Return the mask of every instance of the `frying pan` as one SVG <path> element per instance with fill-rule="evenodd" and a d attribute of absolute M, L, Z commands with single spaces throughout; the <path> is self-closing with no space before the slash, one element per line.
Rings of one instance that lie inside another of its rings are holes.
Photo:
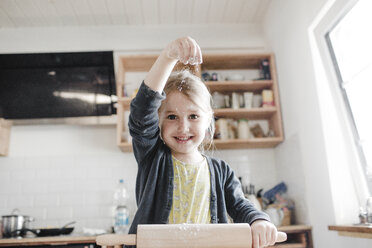
<path fill-rule="evenodd" d="M 30 232 L 31 232 L 37 236 L 38 237 L 54 236 L 63 235 L 67 235 L 71 233 L 74 229 L 73 227 L 69 227 L 67 226 L 77 223 L 74 221 L 68 223 L 62 227 L 60 228 L 47 228 L 33 229 L 25 228 L 17 230 L 15 231 L 23 233 Z"/>
<path fill-rule="evenodd" d="M 24 229 L 24 231 L 29 231 L 33 233 L 38 237 L 54 236 L 63 235 L 67 235 L 71 233 L 74 229 L 73 227 L 67 227 L 63 228 L 50 228 L 32 229 Z"/>
<path fill-rule="evenodd" d="M 156 225 L 139 225 L 137 229 L 137 235 L 133 234 L 126 235 L 110 234 L 98 236 L 96 239 L 96 244 L 103 246 L 132 245 L 137 245 L 137 248 L 191 248 L 197 248 L 252 248 L 252 238 L 250 225 L 248 224 L 238 223 L 240 224 L 178 224 Z M 287 238 L 287 234 L 279 231 L 275 242 L 284 242 Z"/>

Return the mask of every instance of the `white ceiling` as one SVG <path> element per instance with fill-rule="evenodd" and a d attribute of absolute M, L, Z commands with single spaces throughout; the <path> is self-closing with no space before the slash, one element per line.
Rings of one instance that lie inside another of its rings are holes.
<path fill-rule="evenodd" d="M 267 8 L 272 0 L 0 0 L 0 28 L 48 27 L 68 26 L 73 27 L 119 25 L 173 25 L 178 24 L 191 25 L 226 24 L 256 24 L 261 22 Z"/>

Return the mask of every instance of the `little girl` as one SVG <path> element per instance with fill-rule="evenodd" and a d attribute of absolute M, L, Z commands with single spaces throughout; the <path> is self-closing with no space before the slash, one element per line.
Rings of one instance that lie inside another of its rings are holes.
<path fill-rule="evenodd" d="M 200 151 L 205 141 L 213 139 L 214 123 L 210 93 L 202 81 L 197 77 L 188 72 L 171 73 L 178 60 L 185 64 L 202 64 L 202 56 L 200 48 L 193 39 L 186 37 L 171 42 L 161 53 L 147 75 L 131 105 L 131 112 L 129 120 L 129 127 L 133 142 L 133 151 L 139 167 L 136 184 L 136 197 L 138 209 L 128 233 L 136 233 L 138 224 L 228 223 L 228 214 L 235 223 L 250 223 L 252 232 L 253 247 L 258 248 L 275 244 L 277 231 L 274 225 L 270 223 L 267 215 L 257 210 L 244 196 L 239 181 L 230 167 L 224 161 L 204 155 Z"/>

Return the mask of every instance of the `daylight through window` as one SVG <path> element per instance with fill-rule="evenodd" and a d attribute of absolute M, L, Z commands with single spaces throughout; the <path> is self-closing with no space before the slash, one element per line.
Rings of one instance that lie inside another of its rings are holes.
<path fill-rule="evenodd" d="M 372 181 L 372 102 L 370 102 L 372 91 L 372 32 L 370 26 L 372 22 L 372 0 L 359 0 L 353 7 L 329 32 L 326 37 L 332 55 L 340 86 L 349 114 L 350 120 L 352 124 L 356 144 L 367 179 L 371 189 Z"/>

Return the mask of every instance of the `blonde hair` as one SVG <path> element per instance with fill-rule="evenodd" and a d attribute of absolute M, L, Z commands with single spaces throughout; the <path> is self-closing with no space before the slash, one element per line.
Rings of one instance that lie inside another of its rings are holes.
<path fill-rule="evenodd" d="M 181 93 L 187 97 L 191 101 L 205 112 L 210 114 L 210 118 L 211 120 L 206 133 L 204 140 L 199 147 L 200 151 L 204 151 L 204 149 L 209 150 L 213 147 L 213 138 L 215 130 L 214 118 L 213 113 L 212 104 L 213 106 L 211 95 L 206 85 L 202 82 L 200 78 L 194 75 L 186 69 L 181 71 L 173 72 L 168 79 L 164 88 L 165 95 L 168 95 L 173 92 L 177 91 Z M 164 100 L 159 109 L 160 113 L 164 105 Z"/>

